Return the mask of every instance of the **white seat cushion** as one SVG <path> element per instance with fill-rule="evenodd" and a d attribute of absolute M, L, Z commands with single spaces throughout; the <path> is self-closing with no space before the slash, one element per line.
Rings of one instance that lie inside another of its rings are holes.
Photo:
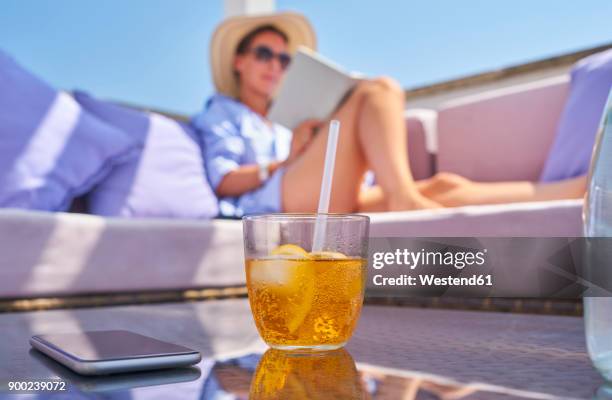
<path fill-rule="evenodd" d="M 242 232 L 242 222 L 234 220 L 216 220 L 118 219 L 79 214 L 35 212 L 10 209 L 1 209 L 0 217 L 0 297 L 28 297 L 69 294 L 184 289 L 199 287 L 225 287 L 245 284 Z M 439 210 L 371 214 L 371 236 L 441 237 L 446 236 L 582 236 L 581 216 L 582 200 L 557 201 L 487 206 L 476 206 Z"/>

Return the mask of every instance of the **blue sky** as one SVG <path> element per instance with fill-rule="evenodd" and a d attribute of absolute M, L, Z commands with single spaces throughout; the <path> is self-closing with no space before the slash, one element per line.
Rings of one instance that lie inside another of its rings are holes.
<path fill-rule="evenodd" d="M 416 1 L 320 0 L 276 0 L 277 8 L 301 11 L 310 18 L 318 33 L 320 52 L 349 69 L 372 75 L 391 75 L 407 87 L 418 86 L 606 43 L 612 42 L 612 0 L 567 1 L 563 0 L 463 1 L 439 0 Z M 3 0 L 0 15 L 0 49 L 10 53 L 24 65 L 57 87 L 67 89 L 84 89 L 99 97 L 184 113 L 195 113 L 213 89 L 208 69 L 208 41 L 215 26 L 222 18 L 223 0 L 113 0 L 95 1 L 73 0 Z"/>

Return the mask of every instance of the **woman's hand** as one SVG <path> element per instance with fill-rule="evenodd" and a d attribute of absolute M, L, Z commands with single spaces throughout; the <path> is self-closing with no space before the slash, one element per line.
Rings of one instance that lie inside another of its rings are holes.
<path fill-rule="evenodd" d="M 309 119 L 299 124 L 294 130 L 291 144 L 290 153 L 287 159 L 287 163 L 291 161 L 298 157 L 306 148 L 314 136 L 315 132 L 323 123 L 319 120 L 313 119 Z"/>

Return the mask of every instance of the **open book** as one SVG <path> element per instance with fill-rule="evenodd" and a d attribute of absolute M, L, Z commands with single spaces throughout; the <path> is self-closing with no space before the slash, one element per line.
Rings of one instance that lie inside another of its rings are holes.
<path fill-rule="evenodd" d="M 287 71 L 277 96 L 267 116 L 270 120 L 293 130 L 300 123 L 308 119 L 318 119 L 322 120 L 329 118 L 347 94 L 362 77 L 362 75 L 347 72 L 331 61 L 304 47 L 300 47 L 296 53 Z"/>

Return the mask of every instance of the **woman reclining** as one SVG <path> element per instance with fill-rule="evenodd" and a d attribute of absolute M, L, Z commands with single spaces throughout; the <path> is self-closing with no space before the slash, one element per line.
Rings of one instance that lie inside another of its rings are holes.
<path fill-rule="evenodd" d="M 211 56 L 213 76 L 218 92 L 207 101 L 205 109 L 192 121 L 202 136 L 207 170 L 212 185 L 221 200 L 221 214 L 234 216 L 266 212 L 314 212 L 317 207 L 327 139 L 328 121 L 305 120 L 292 132 L 267 120 L 266 115 L 276 90 L 297 46 L 316 47 L 313 30 L 305 18 L 292 12 L 265 16 L 232 18 L 219 25 L 212 39 Z M 478 183 L 450 173 L 440 173 L 429 179 L 416 182 L 412 177 L 406 152 L 407 138 L 404 116 L 404 92 L 393 79 L 383 77 L 360 82 L 331 117 L 342 122 L 336 159 L 330 210 L 334 212 L 362 212 L 408 210 L 466 205 L 576 198 L 584 196 L 586 176 L 551 183 L 516 182 Z M 376 186 L 363 185 L 365 173 L 371 169 L 376 177 Z"/>

